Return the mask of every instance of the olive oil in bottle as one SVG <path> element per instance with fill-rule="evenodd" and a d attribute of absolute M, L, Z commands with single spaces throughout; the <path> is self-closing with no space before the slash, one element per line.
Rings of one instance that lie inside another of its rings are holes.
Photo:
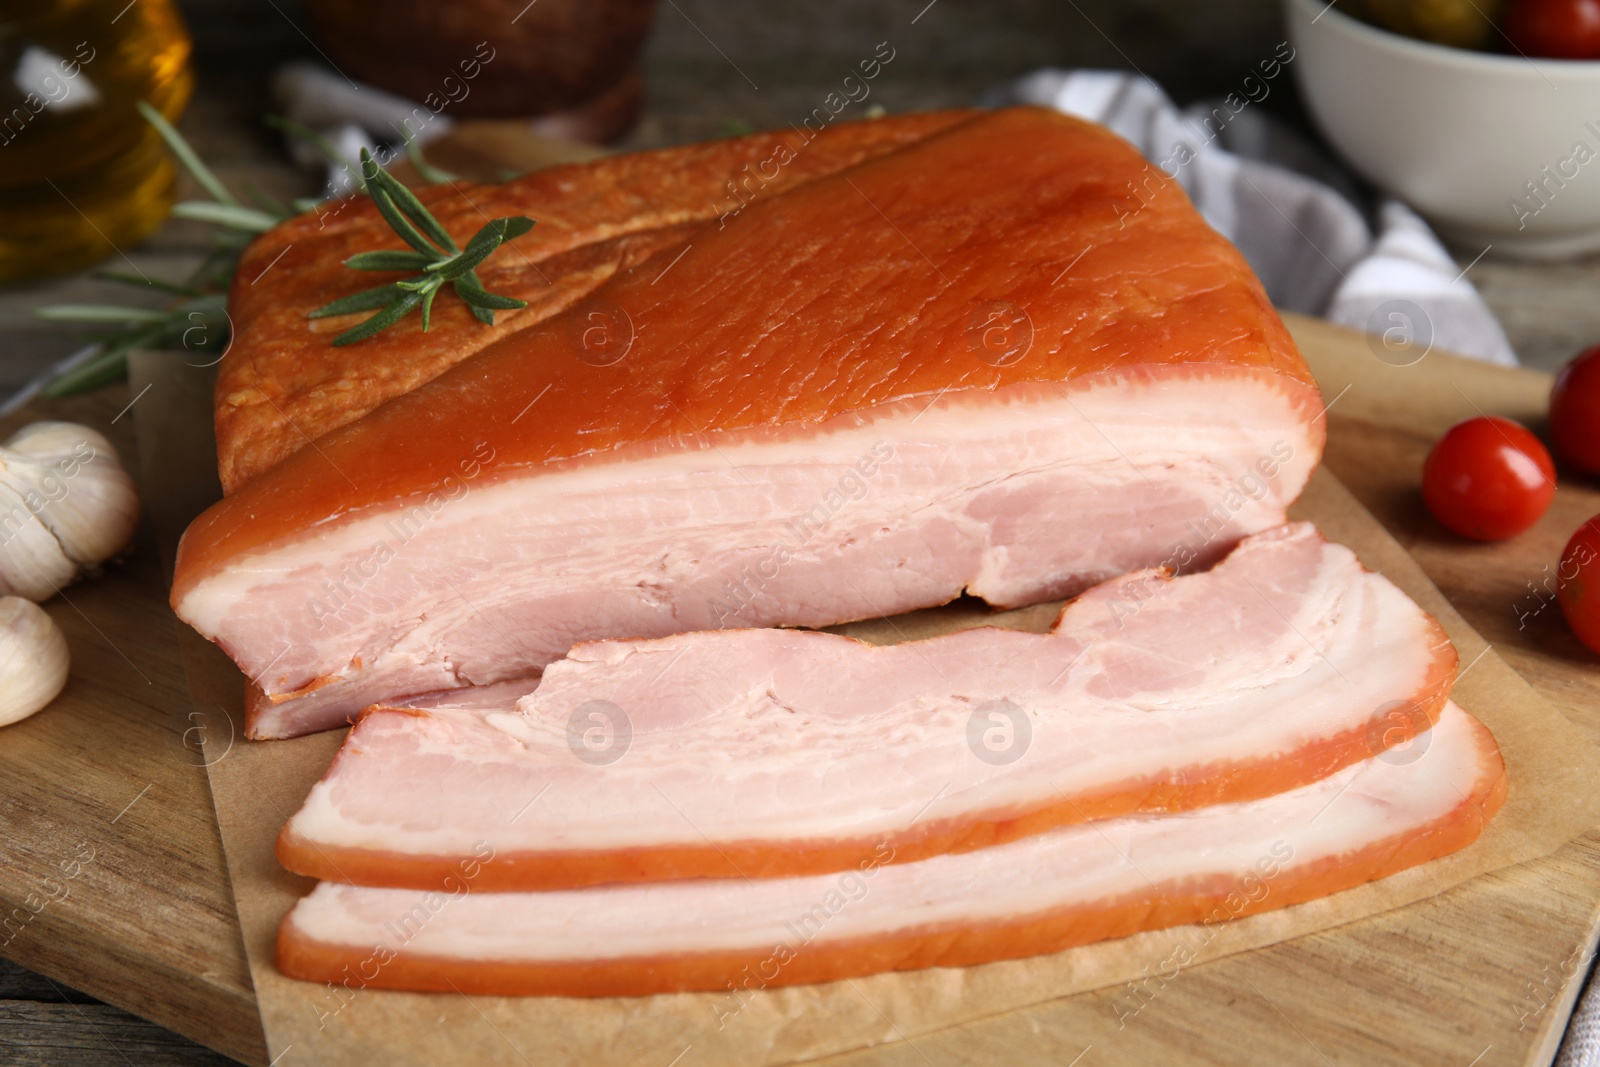
<path fill-rule="evenodd" d="M 170 209 L 176 177 L 175 167 L 155 130 L 139 114 L 135 105 L 144 99 L 172 120 L 182 111 L 192 88 L 189 37 L 171 0 L 0 0 L 0 281 L 74 270 L 132 248 L 159 226 Z"/>

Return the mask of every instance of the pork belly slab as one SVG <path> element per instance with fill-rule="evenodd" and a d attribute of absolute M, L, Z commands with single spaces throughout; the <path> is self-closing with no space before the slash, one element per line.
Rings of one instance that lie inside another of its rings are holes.
<path fill-rule="evenodd" d="M 824 625 L 940 604 L 966 591 L 1002 606 L 1065 596 L 1118 573 L 1167 562 L 1207 566 L 1243 535 L 1279 524 L 1319 457 L 1324 435 L 1319 392 L 1245 262 L 1167 182 L 1135 212 L 1121 203 L 1147 166 L 1133 148 L 1103 129 L 1039 109 L 988 112 L 836 174 L 754 199 L 734 220 L 702 227 L 684 247 L 614 275 L 585 303 L 505 336 L 445 372 L 287 458 L 197 518 L 181 544 L 172 601 L 180 616 L 229 653 L 254 683 L 249 735 L 277 738 L 335 726 L 375 700 L 526 676 L 584 640 L 745 626 Z"/>
<path fill-rule="evenodd" d="M 1456 851 L 1474 841 L 1506 796 L 1504 764 L 1487 728 L 1452 704 L 1402 759 L 1391 753 L 1347 767 L 1330 777 L 1276 796 L 1173 814 L 1132 816 L 1057 829 L 977 851 L 896 864 L 892 845 L 845 873 L 796 878 L 678 881 L 529 893 L 479 892 L 476 880 L 495 860 L 465 866 L 449 892 L 370 888 L 324 882 L 297 904 L 279 927 L 278 967 L 290 977 L 360 986 L 510 995 L 613 996 L 692 990 L 748 989 L 831 980 L 884 971 L 975 964 L 1046 953 L 1107 938 L 1189 923 L 1215 924 L 1337 892 Z"/>
<path fill-rule="evenodd" d="M 886 845 L 900 862 L 989 846 L 1072 822 L 1266 796 L 1319 779 L 1427 729 L 1446 701 L 1456 667 L 1455 651 L 1438 624 L 1393 585 L 1305 523 L 1253 535 L 1212 571 L 1176 578 L 1145 571 L 1097 587 L 1066 606 L 1049 635 L 985 627 L 881 648 L 826 633 L 773 629 L 694 633 L 655 640 L 583 643 L 547 670 L 537 688 L 507 686 L 431 710 L 377 708 L 362 716 L 333 765 L 280 835 L 278 857 L 291 870 L 325 879 L 381 886 L 437 888 L 464 863 L 493 851 L 474 888 L 497 890 L 567 888 L 615 881 L 788 876 L 850 869 Z"/>

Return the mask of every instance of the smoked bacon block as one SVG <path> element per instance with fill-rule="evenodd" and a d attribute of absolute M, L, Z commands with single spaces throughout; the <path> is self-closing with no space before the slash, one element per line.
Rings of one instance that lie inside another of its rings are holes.
<path fill-rule="evenodd" d="M 967 592 L 1004 607 L 1057 598 L 1141 566 L 1209 566 L 1244 535 L 1279 524 L 1321 455 L 1325 419 L 1313 379 L 1241 256 L 1199 217 L 1175 183 L 1154 183 L 1142 156 L 1107 130 L 1051 111 L 1014 109 L 982 114 L 828 177 L 755 199 L 726 225 L 704 224 L 685 244 L 618 273 L 576 307 L 503 337 L 436 377 L 288 457 L 197 518 L 181 544 L 172 600 L 179 615 L 233 657 L 253 684 L 249 736 L 283 737 L 336 726 L 375 701 L 529 675 L 582 641 L 745 626 L 824 625 L 932 606 Z"/>
<path fill-rule="evenodd" d="M 497 861 L 489 853 L 467 865 L 441 892 L 371 888 L 324 882 L 295 906 L 279 928 L 277 966 L 290 977 L 345 985 L 499 995 L 618 996 L 690 990 L 739 991 L 928 967 L 969 965 L 1036 955 L 1147 930 L 1199 923 L 1176 937 L 1193 950 L 1231 919 L 1335 893 L 1457 851 L 1474 841 L 1506 797 L 1505 769 L 1494 739 L 1481 723 L 1450 703 L 1435 726 L 1402 751 L 1387 752 L 1314 783 L 1270 797 L 1175 814 L 1141 815 L 1065 827 L 976 851 L 898 864 L 888 843 L 846 872 L 799 878 L 676 881 L 527 893 L 480 892 L 476 883 Z"/>
<path fill-rule="evenodd" d="M 434 889 L 487 848 L 496 856 L 473 883 L 478 890 L 556 889 L 623 881 L 791 876 L 850 869 L 886 844 L 898 862 L 981 848 L 1074 822 L 1262 797 L 1303 785 L 1416 737 L 1442 711 L 1456 671 L 1455 650 L 1436 622 L 1392 584 L 1304 523 L 1253 535 L 1209 572 L 1175 578 L 1144 571 L 1098 586 L 1066 606 L 1049 635 L 985 627 L 880 648 L 824 632 L 738 630 L 578 645 L 537 684 L 456 693 L 469 706 L 371 710 L 362 716 L 327 774 L 279 837 L 279 859 L 298 874 L 376 886 Z"/>

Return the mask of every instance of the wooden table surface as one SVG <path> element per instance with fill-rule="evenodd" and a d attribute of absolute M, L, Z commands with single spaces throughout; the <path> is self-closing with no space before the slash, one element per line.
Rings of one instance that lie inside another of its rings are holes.
<path fill-rule="evenodd" d="M 815 106 L 847 68 L 879 40 L 891 40 L 898 53 L 874 100 L 893 110 L 962 104 L 996 81 L 1044 65 L 1137 66 L 1184 99 L 1225 90 L 1279 39 L 1275 0 L 1230 0 L 1198 8 L 1184 0 L 1085 0 L 1066 6 L 1044 0 L 938 1 L 826 0 L 784 8 L 725 0 L 681 0 L 663 5 L 644 63 L 650 88 L 645 118 L 627 143 L 645 147 L 720 135 L 733 125 L 780 126 Z M 316 181 L 291 167 L 258 118 L 272 109 L 265 85 L 272 69 L 287 58 L 315 58 L 300 5 L 286 0 L 190 0 L 182 5 L 196 36 L 199 91 L 182 128 L 230 184 L 247 176 L 277 195 L 304 195 Z M 53 980 L 0 960 L 0 1063 L 210 1064 L 228 1062 L 214 1052 Z M 1526 565 L 1485 555 L 1463 562 L 1408 503 L 1404 470 L 1393 470 L 1364 501 L 1407 541 L 1442 587 L 1517 669 L 1535 673 L 1579 655 L 1550 611 L 1535 618 L 1533 635 L 1519 629 L 1510 605 L 1523 593 Z M 1600 277 L 1600 260 L 1540 267 L 1498 262 L 1492 256 L 1474 264 L 1467 275 L 1486 295 L 1525 362 L 1548 370 L 1600 335 L 1600 302 L 1591 297 Z M 76 346 L 71 334 L 31 318 L 37 304 L 126 297 L 86 274 L 0 289 L 0 393 L 15 387 L 39 366 Z M 204 247 L 202 228 L 174 222 L 141 249 L 126 250 L 142 270 L 169 277 L 180 275 Z M 90 768 L 85 809 L 137 795 L 137 768 Z M 48 935 L 25 952 L 34 965 L 57 975 L 73 974 L 71 932 L 40 926 Z M 120 987 L 89 990 L 160 1018 L 170 1007 L 141 1000 L 136 979 Z M 221 944 L 229 935 L 231 901 L 224 895 L 199 904 L 216 916 L 216 925 L 195 935 Z M 206 974 L 207 988 L 217 997 L 249 996 L 248 976 Z M 126 391 L 114 389 L 76 403 L 106 419 L 129 400 Z M 1563 709 L 1587 728 L 1600 729 L 1600 710 L 1581 701 L 1575 688 Z M 1468 592 L 1463 568 L 1498 567 L 1495 592 Z M 1265 106 L 1293 120 L 1300 112 L 1288 83 Z M 146 544 L 134 581 L 160 581 L 153 546 Z M 206 1038 L 253 1059 L 251 1034 Z M 167 748 L 182 760 L 184 721 L 165 722 Z M 1550 556 L 1562 535 L 1552 522 L 1537 548 Z M 193 966 L 227 954 L 191 945 Z M 119 686 L 114 655 L 106 648 L 105 683 Z M 217 849 L 214 832 L 196 828 L 201 852 Z M 204 794 L 205 777 L 197 765 L 188 789 Z M 1355 460 L 1333 449 L 1328 462 L 1336 469 Z M 1558 671 L 1545 691 L 1561 702 Z M 4 787 L 0 785 L 0 818 L 10 817 Z M 178 849 L 173 862 L 205 862 Z M 181 950 L 160 966 L 184 967 Z M 1464 250 L 1464 268 L 1478 250 Z"/>

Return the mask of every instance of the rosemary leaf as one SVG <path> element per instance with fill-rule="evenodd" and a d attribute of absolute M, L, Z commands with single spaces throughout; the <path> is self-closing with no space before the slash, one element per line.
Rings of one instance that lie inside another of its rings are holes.
<path fill-rule="evenodd" d="M 427 269 L 446 279 L 453 279 L 473 270 L 506 240 L 524 234 L 532 228 L 533 221 L 524 217 L 510 217 L 493 220 L 479 231 L 460 254 L 448 260 L 431 265 Z"/>
<path fill-rule="evenodd" d="M 212 232 L 213 248 L 181 284 L 109 271 L 101 276 L 120 283 L 155 289 L 183 299 L 163 310 L 92 305 L 70 305 L 40 308 L 35 313 L 46 319 L 114 325 L 114 329 L 100 341 L 100 351 L 55 376 L 40 387 L 41 394 L 55 398 L 81 392 L 124 376 L 127 352 L 137 349 L 223 348 L 230 330 L 222 313 L 240 251 L 260 231 L 274 225 L 283 214 L 270 201 L 260 200 L 268 210 L 259 211 L 239 203 L 163 116 L 145 102 L 137 104 L 140 114 L 154 127 L 171 152 L 217 202 L 185 206 L 177 213 L 223 227 Z"/>
<path fill-rule="evenodd" d="M 170 317 L 143 330 L 123 334 L 105 342 L 101 359 L 120 357 L 131 351 L 156 345 L 174 333 L 174 327 L 183 325 L 181 320 Z"/>
<path fill-rule="evenodd" d="M 453 280 L 475 270 L 494 250 L 492 246 L 486 249 L 480 247 L 475 253 L 466 251 L 451 259 L 430 266 L 426 269 L 442 280 Z"/>
<path fill-rule="evenodd" d="M 384 219 L 399 236 L 419 252 L 434 260 L 445 254 L 440 248 L 426 238 L 395 205 L 385 189 L 374 181 L 368 185 L 369 196 Z M 363 161 L 371 160 L 363 150 Z"/>
<path fill-rule="evenodd" d="M 142 100 L 136 106 L 140 113 L 158 132 L 168 147 L 203 188 L 216 200 L 224 204 L 236 205 L 237 201 L 161 113 L 147 102 Z"/>
<path fill-rule="evenodd" d="M 236 262 L 238 256 L 258 235 L 245 231 L 228 228 L 224 228 L 212 232 L 212 243 L 220 249 L 233 253 Z"/>
<path fill-rule="evenodd" d="M 126 356 L 128 352 L 157 344 L 172 332 L 176 320 L 170 315 L 161 321 L 107 340 L 101 352 L 91 360 L 72 369 L 41 388 L 40 395 L 52 398 L 63 397 L 90 390 L 119 379 L 126 374 Z"/>
<path fill-rule="evenodd" d="M 452 285 L 458 295 L 467 303 L 474 317 L 484 324 L 493 326 L 495 322 L 494 309 L 483 307 L 468 299 L 466 290 L 477 294 L 488 295 L 475 271 L 470 272 L 453 281 Z"/>
<path fill-rule="evenodd" d="M 246 179 L 240 182 L 251 199 L 258 207 L 277 218 L 281 219 L 288 217 L 291 213 L 288 207 L 254 182 Z"/>
<path fill-rule="evenodd" d="M 96 273 L 98 278 L 140 288 L 152 288 L 175 295 L 189 296 L 198 295 L 199 290 L 188 285 L 117 271 L 107 270 Z"/>
<path fill-rule="evenodd" d="M 35 314 L 40 318 L 56 321 L 92 322 L 121 324 L 126 323 L 153 322 L 165 319 L 170 314 L 166 311 L 113 305 L 79 304 L 62 304 L 37 308 Z"/>
<path fill-rule="evenodd" d="M 467 302 L 474 307 L 492 310 L 513 310 L 525 307 L 527 302 L 522 300 L 489 293 L 478 285 L 474 285 L 465 278 L 459 278 L 454 281 L 456 292 Z"/>
<path fill-rule="evenodd" d="M 434 287 L 424 291 L 421 307 L 422 331 L 427 332 L 429 327 L 431 306 L 434 299 L 438 292 L 438 288 Z"/>
<path fill-rule="evenodd" d="M 521 216 L 496 218 L 479 230 L 469 242 L 465 251 L 470 254 L 477 248 L 486 248 L 491 251 L 507 240 L 514 239 L 530 231 L 534 225 L 534 220 Z"/>
<path fill-rule="evenodd" d="M 468 305 L 474 317 L 483 324 L 493 326 L 495 322 L 494 309 L 483 307 L 469 299 L 466 291 L 487 295 L 475 271 L 469 271 L 466 275 L 453 281 L 452 285 L 457 293 Z"/>
<path fill-rule="evenodd" d="M 279 220 L 263 211 L 239 205 L 224 204 L 207 201 L 184 201 L 173 206 L 171 214 L 177 217 L 205 222 L 255 233 L 263 233 L 275 226 Z"/>
<path fill-rule="evenodd" d="M 344 265 L 353 269 L 372 271 L 413 271 L 427 268 L 431 261 L 429 257 L 419 252 L 392 250 L 357 253 L 344 261 Z"/>
<path fill-rule="evenodd" d="M 381 311 L 349 330 L 339 335 L 331 342 L 335 346 L 342 346 L 366 339 L 397 322 L 418 305 L 423 297 L 417 293 L 404 293 Z"/>
<path fill-rule="evenodd" d="M 126 375 L 126 350 L 113 353 L 104 353 L 58 377 L 40 390 L 40 395 L 47 398 L 59 398 L 90 390 L 117 380 Z"/>
<path fill-rule="evenodd" d="M 436 184 L 456 181 L 458 176 L 428 162 L 425 158 L 415 134 L 411 132 L 407 122 L 404 146 L 407 157 L 413 168 L 424 181 Z"/>
<path fill-rule="evenodd" d="M 330 317 L 375 309 L 386 306 L 400 294 L 400 290 L 393 284 L 361 291 L 336 300 L 310 313 L 307 317 L 314 318 Z"/>
<path fill-rule="evenodd" d="M 399 209 L 442 249 L 456 254 L 460 249 L 442 226 L 407 187 L 379 167 L 364 149 L 361 157 L 364 174 L 369 182 L 382 189 Z"/>

